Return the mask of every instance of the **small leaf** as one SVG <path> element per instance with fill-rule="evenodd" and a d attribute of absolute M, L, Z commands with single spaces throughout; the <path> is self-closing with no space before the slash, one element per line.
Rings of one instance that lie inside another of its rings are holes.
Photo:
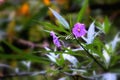
<path fill-rule="evenodd" d="M 53 10 L 54 9 L 49 8 L 50 10 L 53 14 L 63 26 L 67 29 L 69 29 L 70 28 L 68 23 L 60 14 Z"/>
<path fill-rule="evenodd" d="M 105 17 L 104 28 L 105 33 L 108 33 L 110 29 L 110 25 L 111 25 L 107 17 Z"/>
<path fill-rule="evenodd" d="M 87 37 L 91 39 L 92 37 L 93 39 L 96 32 L 95 31 L 95 27 L 94 22 L 92 22 L 88 30 L 88 32 Z"/>
<path fill-rule="evenodd" d="M 106 51 L 104 48 L 103 51 L 103 55 L 105 60 L 105 64 L 107 68 L 108 67 L 110 62 L 111 56 L 110 56 L 108 51 L 107 50 L 109 50 L 110 46 L 107 44 L 105 45 L 106 49 Z"/>
<path fill-rule="evenodd" d="M 116 47 L 118 42 L 120 42 L 120 36 L 119 38 L 120 32 L 118 32 L 115 37 L 111 43 L 112 47 L 113 52 L 114 51 Z"/>
<path fill-rule="evenodd" d="M 77 22 L 81 22 L 83 16 L 86 9 L 88 5 L 88 0 L 85 0 L 82 8 L 79 12 L 77 18 Z"/>
<path fill-rule="evenodd" d="M 62 66 L 63 65 L 65 61 L 63 56 L 64 55 L 60 54 L 59 64 Z"/>
<path fill-rule="evenodd" d="M 77 58 L 71 55 L 67 54 L 63 54 L 63 58 L 66 60 L 67 60 L 73 64 L 73 66 L 75 66 L 76 67 L 78 62 Z"/>

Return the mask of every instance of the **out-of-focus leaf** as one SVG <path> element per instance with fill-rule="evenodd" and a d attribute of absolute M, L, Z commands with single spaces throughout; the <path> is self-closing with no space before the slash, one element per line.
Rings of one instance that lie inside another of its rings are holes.
<path fill-rule="evenodd" d="M 31 17 L 30 16 L 30 20 L 29 18 L 25 23 L 22 28 L 24 30 L 21 31 L 21 35 L 23 35 L 25 36 L 21 36 L 26 38 L 28 36 L 26 36 L 30 27 L 34 26 L 35 24 L 36 26 L 36 23 L 43 19 L 46 14 L 47 14 L 48 8 L 46 7 L 44 7 L 41 9 L 35 14 Z M 25 33 L 26 35 L 24 35 Z"/>
<path fill-rule="evenodd" d="M 70 24 L 70 28 L 72 28 L 74 24 L 73 15 L 72 14 L 68 14 L 69 24 Z"/>
<path fill-rule="evenodd" d="M 110 56 L 112 57 L 111 60 L 110 66 L 112 67 L 118 64 L 119 64 L 120 58 L 120 56 L 118 55 L 112 55 L 114 56 Z"/>
<path fill-rule="evenodd" d="M 100 80 L 117 80 L 117 74 L 113 73 L 107 73 L 102 75 L 102 79 Z"/>
<path fill-rule="evenodd" d="M 110 29 L 110 25 L 111 25 L 107 17 L 105 17 L 104 25 L 104 29 L 105 33 L 108 33 Z"/>
<path fill-rule="evenodd" d="M 49 22 L 41 22 L 39 23 L 45 27 L 45 29 L 50 30 L 59 31 L 66 32 L 64 33 L 69 34 L 68 31 L 67 31 L 61 26 L 57 26 Z"/>
<path fill-rule="evenodd" d="M 79 12 L 77 18 L 77 22 L 81 22 L 82 19 L 84 15 L 84 13 L 88 5 L 88 0 L 84 0 L 84 2 L 83 6 Z"/>
<path fill-rule="evenodd" d="M 14 20 L 12 20 L 8 25 L 6 32 L 7 31 L 8 38 L 10 42 L 12 42 L 12 38 L 17 34 L 15 34 L 15 30 L 16 24 Z"/>
<path fill-rule="evenodd" d="M 47 13 L 48 10 L 47 7 L 43 7 L 40 11 L 35 14 L 28 20 L 24 26 L 26 29 L 30 26 L 33 26 L 36 22 L 37 21 L 38 21 L 44 18 L 44 17 Z"/>
<path fill-rule="evenodd" d="M 40 27 L 42 26 L 33 26 L 35 27 L 31 27 L 29 31 L 29 40 L 34 42 L 35 41 L 39 41 L 43 35 L 41 31 L 40 32 Z"/>
<path fill-rule="evenodd" d="M 109 45 L 110 44 L 106 44 L 104 49 L 103 50 L 104 61 L 107 68 L 109 67 L 109 65 L 111 57 L 110 53 L 109 53 L 111 49 Z"/>
<path fill-rule="evenodd" d="M 22 60 L 26 59 L 29 60 L 33 62 L 44 63 L 45 64 L 49 63 L 48 60 L 42 57 L 35 56 L 31 54 L 26 54 L 22 55 L 18 54 L 14 55 L 16 54 L 9 54 L 3 53 L 1 54 L 0 55 L 0 59 L 15 59 L 19 60 L 22 59 L 20 60 L 24 59 Z"/>
<path fill-rule="evenodd" d="M 49 52 L 49 54 L 46 54 L 47 56 L 52 62 L 57 63 L 56 59 L 60 56 L 57 54 L 57 55 L 53 52 Z M 51 51 L 49 48 L 45 47 L 46 51 Z"/>
<path fill-rule="evenodd" d="M 1 46 L 0 49 L 1 53 L 3 50 L 3 48 Z"/>
<path fill-rule="evenodd" d="M 58 20 L 66 29 L 70 29 L 70 27 L 68 23 L 60 14 L 53 10 L 54 9 L 49 8 L 53 14 Z"/>
<path fill-rule="evenodd" d="M 27 53 L 21 50 L 10 44 L 5 41 L 3 41 L 4 43 L 8 45 L 11 49 L 17 53 L 17 54 L 12 55 L 14 54 L 7 55 L 9 54 L 5 55 L 7 54 L 0 54 L 0 58 L 12 59 L 16 58 L 14 59 L 25 59 L 37 62 L 43 63 L 47 63 L 47 59 L 45 58 L 36 56 L 30 53 Z"/>
<path fill-rule="evenodd" d="M 66 60 L 67 60 L 71 63 L 72 63 L 74 67 L 77 67 L 78 62 L 77 58 L 69 54 L 63 54 L 63 58 Z"/>
<path fill-rule="evenodd" d="M 60 54 L 60 60 L 59 58 L 58 63 L 60 66 L 64 66 L 63 65 L 65 61 L 63 55 L 64 54 Z"/>

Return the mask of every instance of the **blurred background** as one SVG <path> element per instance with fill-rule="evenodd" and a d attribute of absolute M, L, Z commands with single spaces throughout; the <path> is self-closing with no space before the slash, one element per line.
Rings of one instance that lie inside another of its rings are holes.
<path fill-rule="evenodd" d="M 51 12 L 50 13 L 49 7 L 53 9 L 59 13 L 68 21 L 69 21 L 71 14 L 73 18 L 73 22 L 76 18 L 78 13 L 83 5 L 84 0 L 0 0 L 0 77 L 1 77 L 7 74 L 12 73 L 11 68 L 17 71 L 17 67 L 19 67 L 21 72 L 22 71 L 26 71 L 26 69 L 29 69 L 29 65 L 31 67 L 30 71 L 39 71 L 45 69 L 49 69 L 50 66 L 46 59 L 42 59 L 44 55 L 44 54 L 40 52 L 36 52 L 34 53 L 34 51 L 43 50 L 45 46 L 49 47 L 52 40 L 51 39 L 49 34 L 44 32 L 44 26 L 39 23 L 40 22 L 50 22 L 54 24 L 57 22 L 55 18 Z M 107 16 L 111 24 L 111 30 L 108 34 L 108 39 L 114 38 L 113 37 L 119 30 L 120 32 L 120 0 L 89 0 L 89 4 L 86 10 L 82 20 L 86 25 L 88 28 L 90 24 L 94 19 L 102 24 L 104 20 Z M 45 75 L 42 74 L 42 76 L 37 76 L 31 77 L 26 76 L 20 78 L 23 80 L 27 80 L 25 79 L 31 80 L 35 79 L 36 80 L 46 80 Z M 52 75 L 54 77 L 50 77 L 49 80 L 58 79 L 55 75 L 50 74 L 46 76 L 50 76 Z M 5 80 L 11 80 L 11 79 L 15 80 L 19 80 L 19 76 L 17 77 L 13 77 Z M 20 56 L 14 56 L 18 53 L 22 53 L 24 55 Z M 32 54 L 31 51 L 36 55 L 34 57 L 26 54 Z M 34 61 L 32 63 L 28 61 L 26 63 L 26 60 L 30 60 Z M 40 56 L 42 58 L 40 59 L 39 60 L 36 56 Z M 16 49 L 20 49 L 22 51 L 20 51 Z M 53 74 L 57 74 L 57 72 Z M 45 60 L 46 62 L 42 61 Z M 54 65 L 53 68 L 54 70 Z"/>

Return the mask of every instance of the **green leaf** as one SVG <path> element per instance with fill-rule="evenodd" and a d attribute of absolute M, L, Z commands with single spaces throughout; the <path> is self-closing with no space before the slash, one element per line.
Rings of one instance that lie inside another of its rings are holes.
<path fill-rule="evenodd" d="M 61 26 L 57 26 L 49 22 L 38 22 L 46 28 L 46 29 L 52 31 L 50 30 L 57 31 L 61 31 L 67 33 L 65 34 L 69 34 L 67 30 L 66 30 Z"/>
<path fill-rule="evenodd" d="M 62 54 L 60 54 L 60 63 L 59 61 L 60 65 L 63 65 L 65 61 Z"/>
<path fill-rule="evenodd" d="M 23 26 L 22 27 L 22 31 L 20 33 L 21 37 L 26 39 L 27 38 L 28 38 L 27 34 L 28 36 L 28 32 L 31 27 L 36 25 L 37 21 L 41 21 L 39 20 L 43 21 L 43 18 L 46 16 L 48 9 L 47 7 L 42 7 L 44 8 L 41 8 L 38 12 L 34 14 L 28 19 L 23 22 L 25 22 Z M 23 35 L 24 35 L 24 36 L 23 37 Z"/>
<path fill-rule="evenodd" d="M 0 59 L 3 59 L 1 58 L 6 59 L 25 59 L 30 60 L 34 62 L 44 63 L 48 63 L 47 59 L 45 58 L 36 56 L 30 53 L 26 53 L 23 51 L 17 48 L 11 44 L 5 41 L 3 41 L 4 43 L 14 51 L 17 53 L 15 54 L 4 54 L 6 53 L 0 54 Z"/>
<path fill-rule="evenodd" d="M 108 33 L 110 29 L 110 25 L 111 25 L 107 17 L 105 17 L 104 28 L 105 33 Z"/>
<path fill-rule="evenodd" d="M 66 29 L 70 29 L 70 27 L 68 23 L 60 14 L 53 10 L 54 9 L 49 8 L 50 10 L 53 14 L 58 20 Z"/>
<path fill-rule="evenodd" d="M 93 42 L 92 44 L 86 45 L 86 46 L 89 51 L 90 49 L 93 54 L 97 54 L 101 59 L 104 59 L 102 52 L 103 47 L 104 45 L 100 40 L 96 38 Z"/>
<path fill-rule="evenodd" d="M 85 0 L 82 8 L 79 12 L 77 18 L 77 22 L 81 22 L 82 19 L 85 11 L 88 5 L 88 0 Z"/>
<path fill-rule="evenodd" d="M 30 54 L 26 54 L 22 55 L 18 54 L 11 54 L 1 53 L 0 55 L 0 59 L 12 59 L 21 60 L 19 59 L 24 60 L 29 60 L 33 62 L 44 63 L 45 64 L 49 63 L 47 59 L 42 57 L 40 57 Z"/>
<path fill-rule="evenodd" d="M 44 7 L 37 12 L 37 13 L 30 17 L 31 18 L 27 20 L 29 21 L 26 21 L 25 25 L 22 27 L 26 30 L 27 28 L 28 30 L 30 26 L 34 26 L 35 25 L 37 21 L 42 20 L 47 13 L 48 9 L 47 7 Z"/>

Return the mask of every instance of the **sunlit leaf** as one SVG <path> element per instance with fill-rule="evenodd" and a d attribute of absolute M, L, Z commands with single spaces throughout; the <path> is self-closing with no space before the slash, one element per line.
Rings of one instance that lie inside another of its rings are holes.
<path fill-rule="evenodd" d="M 60 56 L 59 55 L 54 53 L 55 52 L 48 52 L 50 53 L 45 55 L 52 61 L 52 62 L 57 63 L 56 59 Z M 44 48 L 48 51 L 50 51 L 50 49 L 46 47 Z"/>
<path fill-rule="evenodd" d="M 110 47 L 109 44 L 107 44 L 105 45 L 106 49 L 103 49 L 103 55 L 105 60 L 105 64 L 107 68 L 108 67 L 110 62 L 111 56 L 108 51 L 109 49 L 110 51 Z"/>
<path fill-rule="evenodd" d="M 69 29 L 70 28 L 68 22 L 58 13 L 54 10 L 50 8 L 49 8 L 53 14 L 63 26 L 67 29 Z"/>
<path fill-rule="evenodd" d="M 112 44 L 111 47 L 112 45 L 112 50 L 115 51 L 116 46 L 119 41 L 120 43 L 120 32 L 118 33 L 117 33 L 115 37 L 111 43 Z"/>
<path fill-rule="evenodd" d="M 71 63 L 72 63 L 74 67 L 76 67 L 78 62 L 78 60 L 73 56 L 69 54 L 63 54 L 63 58 L 66 60 L 67 60 Z"/>
<path fill-rule="evenodd" d="M 99 30 L 97 33 L 95 30 L 95 23 L 94 25 L 95 21 L 93 21 L 90 25 L 90 26 L 87 32 L 87 37 L 83 37 L 85 36 L 81 37 L 86 41 L 87 44 L 91 44 L 95 38 L 99 33 Z"/>

